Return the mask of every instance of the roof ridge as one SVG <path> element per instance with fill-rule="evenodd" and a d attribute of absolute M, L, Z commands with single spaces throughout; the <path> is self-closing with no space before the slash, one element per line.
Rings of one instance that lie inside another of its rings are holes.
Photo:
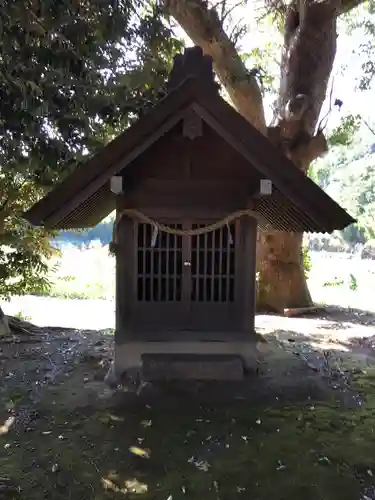
<path fill-rule="evenodd" d="M 220 86 L 215 80 L 215 74 L 213 68 L 213 60 L 211 56 L 204 54 L 203 49 L 199 46 L 185 48 L 184 53 L 178 54 L 174 57 L 174 63 L 166 85 L 166 89 L 168 93 L 181 85 L 187 78 L 194 78 L 199 80 L 203 83 L 212 85 L 212 87 L 218 91 Z"/>

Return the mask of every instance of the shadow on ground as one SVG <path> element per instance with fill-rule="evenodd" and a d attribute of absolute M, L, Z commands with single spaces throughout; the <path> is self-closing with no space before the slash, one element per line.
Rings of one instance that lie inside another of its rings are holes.
<path fill-rule="evenodd" d="M 26 428 L 10 432 L 0 438 L 4 451 L 0 458 L 1 473 L 20 489 L 20 497 L 29 499 L 52 498 L 57 500 L 69 498 L 101 500 L 123 498 L 138 498 L 164 500 L 179 498 L 225 500 L 248 498 L 281 500 L 287 498 L 360 500 L 371 485 L 375 464 L 372 435 L 375 409 L 348 410 L 313 401 L 286 402 L 281 398 L 267 402 L 226 399 L 226 405 L 211 396 L 204 401 L 193 390 L 175 388 L 151 398 L 145 396 L 132 404 L 125 397 L 111 402 L 110 407 L 90 406 L 71 411 L 61 408 L 54 410 L 44 401 L 38 404 L 35 415 Z M 221 391 L 220 384 L 205 389 Z"/>
<path fill-rule="evenodd" d="M 373 452 L 375 408 L 375 378 L 372 371 L 357 370 L 343 387 L 339 384 L 335 390 L 320 370 L 308 365 L 324 351 L 328 335 L 336 335 L 327 345 L 335 345 L 338 352 L 354 352 L 359 336 L 374 324 L 367 312 L 363 323 L 342 311 L 330 311 L 322 317 L 291 319 L 270 316 L 264 319 L 264 334 L 270 340 L 260 348 L 259 362 L 243 383 L 170 384 L 146 387 L 139 397 L 122 391 L 103 399 L 103 378 L 106 366 L 112 356 L 112 338 L 99 332 L 85 332 L 81 340 L 78 332 L 65 332 L 62 339 L 57 331 L 45 341 L 2 347 L 0 402 L 0 471 L 0 498 L 109 500 L 123 498 L 152 500 L 201 499 L 214 500 L 303 498 L 307 500 L 361 500 L 374 498 L 375 457 Z M 360 394 L 361 405 L 344 404 L 352 393 Z M 324 324 L 353 323 L 351 328 L 324 329 Z M 312 352 L 305 360 L 303 348 L 307 345 Z M 358 337 L 346 333 L 360 327 Z"/>
<path fill-rule="evenodd" d="M 356 309 L 346 309 L 333 306 L 328 306 L 318 313 L 292 318 L 288 318 L 277 316 L 260 316 L 258 322 L 260 331 L 268 341 L 273 338 L 283 343 L 308 345 L 316 351 L 335 351 L 347 357 L 352 354 L 357 357 L 372 358 L 375 354 L 375 314 L 370 312 Z"/>
<path fill-rule="evenodd" d="M 326 313 L 322 313 L 321 317 L 324 319 L 328 319 L 331 321 L 335 321 L 339 323 L 348 322 L 353 324 L 357 324 L 365 326 L 375 326 L 375 313 L 373 312 L 352 308 L 342 308 L 335 306 L 327 306 Z"/>

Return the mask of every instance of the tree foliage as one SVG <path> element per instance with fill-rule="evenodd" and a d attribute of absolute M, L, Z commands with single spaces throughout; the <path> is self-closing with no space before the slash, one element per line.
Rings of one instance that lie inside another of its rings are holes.
<path fill-rule="evenodd" d="M 47 286 L 44 260 L 49 257 L 51 249 L 48 243 L 48 234 L 42 230 L 28 227 L 20 218 L 21 213 L 37 200 L 53 184 L 64 177 L 86 156 L 94 152 L 137 118 L 146 104 L 154 101 L 170 68 L 172 57 L 181 46 L 156 6 L 150 2 L 126 0 L 43 0 L 39 1 L 3 0 L 0 6 L 0 271 L 0 295 L 30 292 L 33 283 L 38 287 Z"/>
<path fill-rule="evenodd" d="M 353 91 L 371 91 L 374 84 L 375 68 L 374 50 L 375 48 L 374 38 L 375 34 L 375 0 L 371 0 L 362 4 L 353 15 L 345 15 L 346 36 L 351 40 L 360 42 L 353 45 L 350 54 L 356 62 L 359 62 L 358 67 L 360 70 L 356 76 L 353 87 Z M 343 116 L 340 124 L 331 131 L 329 138 L 329 143 L 331 147 L 340 146 L 349 146 L 352 142 L 363 125 L 369 127 L 368 120 L 371 119 L 371 109 L 366 115 L 362 117 L 361 113 L 354 113 Z M 344 71 L 351 69 L 349 64 L 345 64 Z"/>
<path fill-rule="evenodd" d="M 348 115 L 343 118 L 338 126 L 333 129 L 328 138 L 329 145 L 332 147 L 339 146 L 349 146 L 352 142 L 361 125 L 362 120 L 360 115 Z"/>
<path fill-rule="evenodd" d="M 375 0 L 370 0 L 364 4 L 361 10 L 361 15 L 352 20 L 348 19 L 349 26 L 353 31 L 362 34 L 363 40 L 359 47 L 354 49 L 355 53 L 362 61 L 362 72 L 358 79 L 358 88 L 361 90 L 367 90 L 371 88 L 374 82 L 375 72 L 375 63 L 374 56 L 375 44 L 374 40 L 375 34 Z"/>
<path fill-rule="evenodd" d="M 326 157 L 315 162 L 311 169 L 311 177 L 350 212 L 357 220 L 356 224 L 345 229 L 342 234 L 345 241 L 349 244 L 363 243 L 367 240 L 375 237 L 375 138 L 371 133 L 366 133 L 363 127 L 352 137 L 350 149 L 344 145 L 335 146 Z"/>

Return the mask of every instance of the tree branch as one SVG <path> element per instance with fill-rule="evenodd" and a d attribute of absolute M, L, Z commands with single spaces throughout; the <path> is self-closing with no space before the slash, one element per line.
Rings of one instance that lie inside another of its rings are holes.
<path fill-rule="evenodd" d="M 363 117 L 362 120 L 370 132 L 375 136 L 375 129 L 369 125 L 369 124 Z"/>
<path fill-rule="evenodd" d="M 357 7 L 363 3 L 364 3 L 364 0 L 341 0 L 338 9 L 338 15 L 341 15 L 347 13 L 351 10 Z"/>
<path fill-rule="evenodd" d="M 303 21 L 301 23 L 299 8 L 300 8 L 298 0 L 290 4 L 285 21 L 284 45 L 281 68 L 279 96 L 275 112 L 275 122 L 282 126 L 283 132 L 283 137 L 293 141 L 302 129 L 311 137 L 314 133 L 321 110 L 327 91 L 328 83 L 336 52 L 336 21 L 337 15 L 336 6 L 329 2 L 316 3 L 312 1 L 304 3 Z"/>
<path fill-rule="evenodd" d="M 312 136 L 302 132 L 300 136 L 297 137 L 294 144 L 292 144 L 282 136 L 282 130 L 280 126 L 270 126 L 267 130 L 267 134 L 269 139 L 275 146 L 283 151 L 285 155 L 289 157 L 298 167 L 306 173 L 311 162 L 325 154 L 328 150 L 328 145 L 324 134 L 322 131 L 318 131 L 316 135 Z"/>
<path fill-rule="evenodd" d="M 263 101 L 260 88 L 255 77 L 249 74 L 234 45 L 225 32 L 215 9 L 209 9 L 206 3 L 201 0 L 162 0 L 162 4 L 167 13 L 174 17 L 194 43 L 202 48 L 204 52 L 212 57 L 215 70 L 220 80 L 227 91 L 236 109 L 255 127 L 266 135 L 266 128 Z"/>
<path fill-rule="evenodd" d="M 243 0 L 240 0 L 230 7 L 231 8 L 225 9 L 223 8 L 220 18 L 221 23 L 224 24 L 224 22 L 229 15 L 238 7 L 242 5 L 243 5 Z"/>

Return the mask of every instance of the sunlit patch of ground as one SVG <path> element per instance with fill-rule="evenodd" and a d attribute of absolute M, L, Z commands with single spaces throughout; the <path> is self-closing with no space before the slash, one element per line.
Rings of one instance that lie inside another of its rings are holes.
<path fill-rule="evenodd" d="M 348 351 L 352 348 L 351 343 L 355 338 L 369 338 L 375 336 L 375 322 L 373 318 L 366 325 L 366 319 L 361 320 L 365 314 L 354 310 L 347 314 L 347 318 L 344 314 L 337 313 L 338 319 L 332 319 L 332 313 L 324 317 L 325 313 L 323 309 L 319 318 L 314 315 L 303 317 L 290 318 L 277 315 L 258 315 L 256 318 L 256 328 L 262 335 L 273 334 L 282 340 L 291 339 L 310 343 L 314 347 L 321 349 L 332 349 Z M 327 310 L 332 312 L 332 307 Z M 359 322 L 354 322 L 357 317 Z"/>
<path fill-rule="evenodd" d="M 13 315 L 21 314 L 23 318 L 39 326 L 58 326 L 68 328 L 96 329 L 114 328 L 115 324 L 115 301 L 111 299 L 104 300 L 100 299 L 74 299 L 55 297 L 23 296 L 25 297 L 13 297 L 10 302 L 4 304 L 4 309 L 7 315 Z"/>

